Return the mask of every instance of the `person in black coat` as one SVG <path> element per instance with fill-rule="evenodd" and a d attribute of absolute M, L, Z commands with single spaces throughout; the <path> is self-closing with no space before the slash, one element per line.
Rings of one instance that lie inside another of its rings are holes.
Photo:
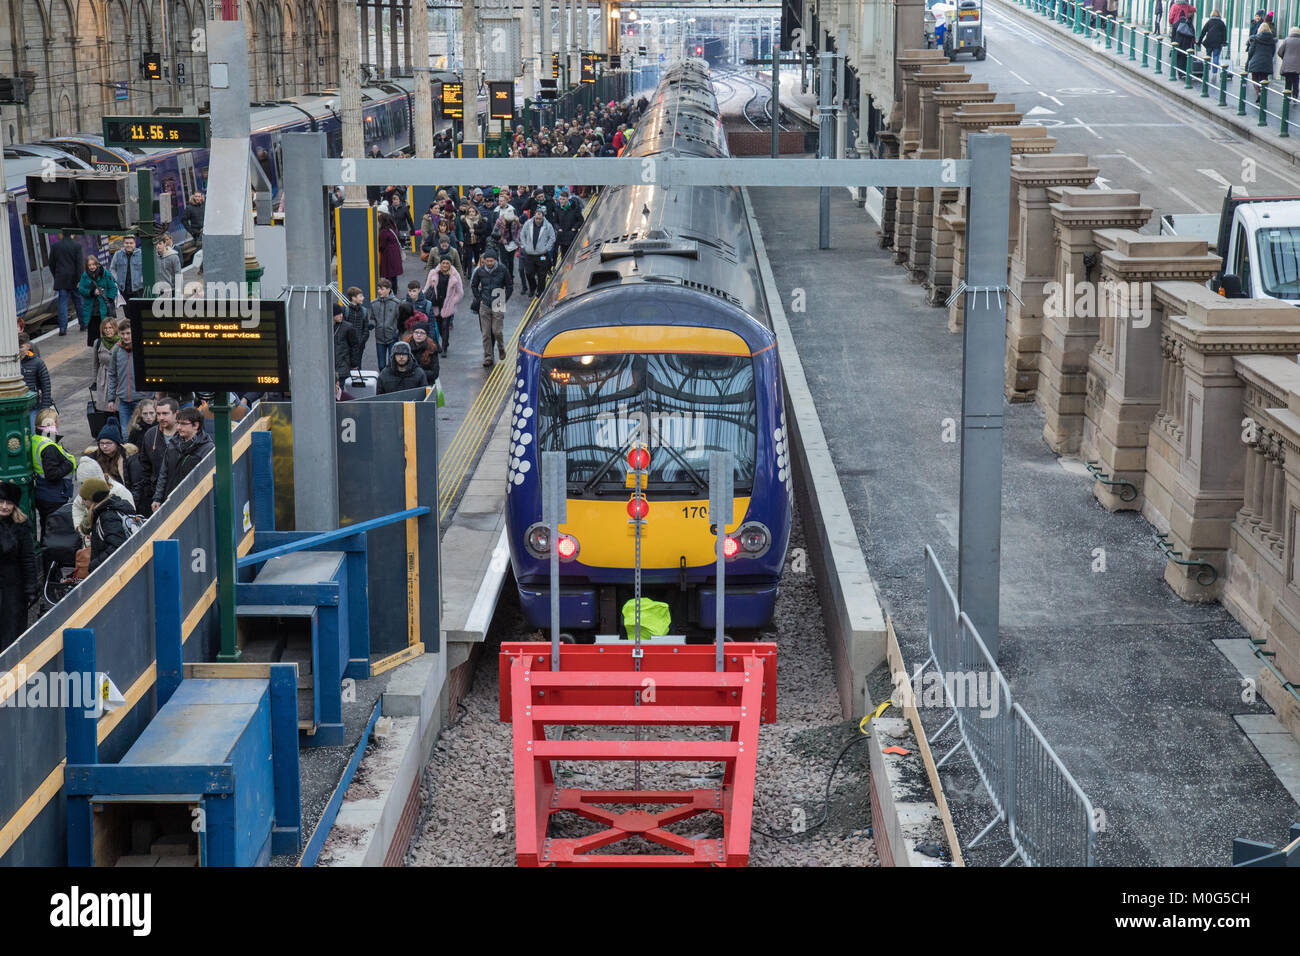
<path fill-rule="evenodd" d="M 0 648 L 10 646 L 27 628 L 29 607 L 37 601 L 38 584 L 32 526 L 19 506 L 23 491 L 18 485 L 3 481 L 0 485 Z"/>
<path fill-rule="evenodd" d="M 347 379 L 353 366 L 352 357 L 359 349 L 357 333 L 352 323 L 346 319 L 342 305 L 334 304 L 333 319 L 334 365 L 337 382 Z"/>
<path fill-rule="evenodd" d="M 132 507 L 111 493 L 106 481 L 96 478 L 90 478 L 83 482 L 79 495 L 91 507 L 91 556 L 88 569 L 92 572 L 106 561 L 132 534 L 126 520 L 135 515 Z"/>
<path fill-rule="evenodd" d="M 557 205 L 553 214 L 553 221 L 557 235 L 557 256 L 562 257 L 575 239 L 584 222 L 583 214 L 579 203 L 574 201 L 567 190 L 561 190 L 557 195 Z"/>
<path fill-rule="evenodd" d="M 1217 78 L 1218 67 L 1222 48 L 1227 44 L 1227 28 L 1219 10 L 1215 8 L 1204 24 L 1196 42 L 1203 48 L 1213 67 L 1212 76 Z"/>
<path fill-rule="evenodd" d="M 84 252 L 80 244 L 75 240 L 70 232 L 61 233 L 61 240 L 50 247 L 49 264 L 53 278 L 53 287 L 58 297 L 58 327 L 60 336 L 66 335 L 68 324 L 69 301 L 79 324 L 82 308 L 78 286 L 84 260 Z"/>
<path fill-rule="evenodd" d="M 1247 56 L 1246 71 L 1250 73 L 1256 87 L 1256 102 L 1260 100 L 1260 90 L 1272 75 L 1277 41 L 1268 23 L 1265 21 L 1260 23 L 1255 34 L 1249 38 L 1247 46 Z"/>
<path fill-rule="evenodd" d="M 203 194 L 196 191 L 191 197 L 181 214 L 181 224 L 194 240 L 197 247 L 202 248 L 202 237 L 204 225 L 205 203 Z"/>
<path fill-rule="evenodd" d="M 32 416 L 34 424 L 35 412 L 53 406 L 52 389 L 50 375 L 47 367 L 36 348 L 31 344 L 29 335 L 25 332 L 19 335 L 19 349 L 21 374 L 26 385 L 36 396 L 36 404 Z"/>
<path fill-rule="evenodd" d="M 393 346 L 388 366 L 380 373 L 375 394 L 387 394 L 404 390 L 423 387 L 429 384 L 425 372 L 419 367 L 414 358 L 409 343 L 399 340 Z"/>
<path fill-rule="evenodd" d="M 197 408 L 189 407 L 180 410 L 177 414 L 177 435 L 166 447 L 162 467 L 156 478 L 152 508 L 155 512 L 175 488 L 181 484 L 214 446 L 212 439 L 205 430 L 203 414 Z"/>

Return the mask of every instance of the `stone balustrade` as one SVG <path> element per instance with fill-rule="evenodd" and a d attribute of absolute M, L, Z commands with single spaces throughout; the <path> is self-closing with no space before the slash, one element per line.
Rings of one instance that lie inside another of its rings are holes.
<path fill-rule="evenodd" d="M 1292 686 L 1300 685 L 1300 592 L 1297 588 L 1296 514 L 1300 506 L 1300 365 L 1287 355 L 1233 355 L 1234 370 L 1243 388 L 1237 438 L 1244 453 L 1242 501 L 1230 528 L 1221 602 L 1272 658 L 1275 667 Z M 1300 705 L 1269 670 L 1261 666 L 1258 682 L 1259 693 L 1293 734 L 1300 739 Z"/>

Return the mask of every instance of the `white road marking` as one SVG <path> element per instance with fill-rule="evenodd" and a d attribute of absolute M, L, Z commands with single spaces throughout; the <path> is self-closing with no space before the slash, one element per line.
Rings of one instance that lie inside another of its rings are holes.
<path fill-rule="evenodd" d="M 1099 190 L 1110 191 L 1111 187 L 1109 184 L 1110 180 L 1107 178 L 1099 175 L 1095 177 L 1094 181 Z"/>
<path fill-rule="evenodd" d="M 1231 188 L 1232 184 L 1214 169 L 1198 169 L 1198 172 L 1206 176 L 1214 182 L 1219 185 L 1226 188 Z"/>
<path fill-rule="evenodd" d="M 1189 197 L 1181 191 L 1167 184 L 1163 187 L 1184 202 L 1194 211 L 1203 214 L 1208 213 L 1208 210 L 1196 203 Z"/>
<path fill-rule="evenodd" d="M 1031 86 L 1032 85 L 1029 80 L 1028 80 L 1013 70 L 1009 70 L 1009 72 L 1027 86 Z"/>
<path fill-rule="evenodd" d="M 1042 95 L 1051 100 L 1058 106 L 1063 107 L 1063 102 L 1055 96 L 1053 95 L 1043 93 Z"/>
<path fill-rule="evenodd" d="M 1005 65 L 1003 63 L 991 54 L 986 54 L 987 58 L 991 60 L 999 65 Z"/>
<path fill-rule="evenodd" d="M 1023 115 L 1027 116 L 1025 117 L 1047 115 L 1055 115 L 1055 111 L 1053 111 L 1044 107 L 1036 106 Z"/>
<path fill-rule="evenodd" d="M 1074 120 L 1076 124 L 1085 129 L 1096 138 L 1101 139 L 1101 135 L 1097 133 L 1093 127 L 1083 122 L 1083 120 L 1076 116 Z"/>

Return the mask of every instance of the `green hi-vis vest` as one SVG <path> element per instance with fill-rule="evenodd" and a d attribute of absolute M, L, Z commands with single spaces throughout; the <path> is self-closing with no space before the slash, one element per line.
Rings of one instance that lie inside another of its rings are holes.
<path fill-rule="evenodd" d="M 642 636 L 662 636 L 668 634 L 671 622 L 669 604 L 642 597 L 641 602 L 641 619 L 640 623 Z M 630 599 L 624 605 L 622 611 L 624 624 L 630 639 L 634 638 L 636 625 L 636 599 Z"/>
<path fill-rule="evenodd" d="M 44 435 L 34 435 L 31 442 L 31 452 L 33 468 L 37 476 L 43 478 L 44 474 L 41 458 L 43 452 L 47 446 L 54 446 L 75 468 L 77 459 L 54 440 Z"/>

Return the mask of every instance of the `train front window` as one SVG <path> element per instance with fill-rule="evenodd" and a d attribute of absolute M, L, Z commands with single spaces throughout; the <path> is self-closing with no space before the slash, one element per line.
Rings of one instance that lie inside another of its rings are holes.
<path fill-rule="evenodd" d="M 680 354 L 614 354 L 543 359 L 541 363 L 538 435 L 540 451 L 563 451 L 567 454 L 569 494 L 626 495 L 626 451 L 634 442 L 645 442 L 651 449 L 649 480 L 651 490 L 706 498 L 710 452 L 729 451 L 733 454 L 736 493 L 748 493 L 753 487 L 756 453 L 756 395 L 752 360 L 747 356 Z"/>

